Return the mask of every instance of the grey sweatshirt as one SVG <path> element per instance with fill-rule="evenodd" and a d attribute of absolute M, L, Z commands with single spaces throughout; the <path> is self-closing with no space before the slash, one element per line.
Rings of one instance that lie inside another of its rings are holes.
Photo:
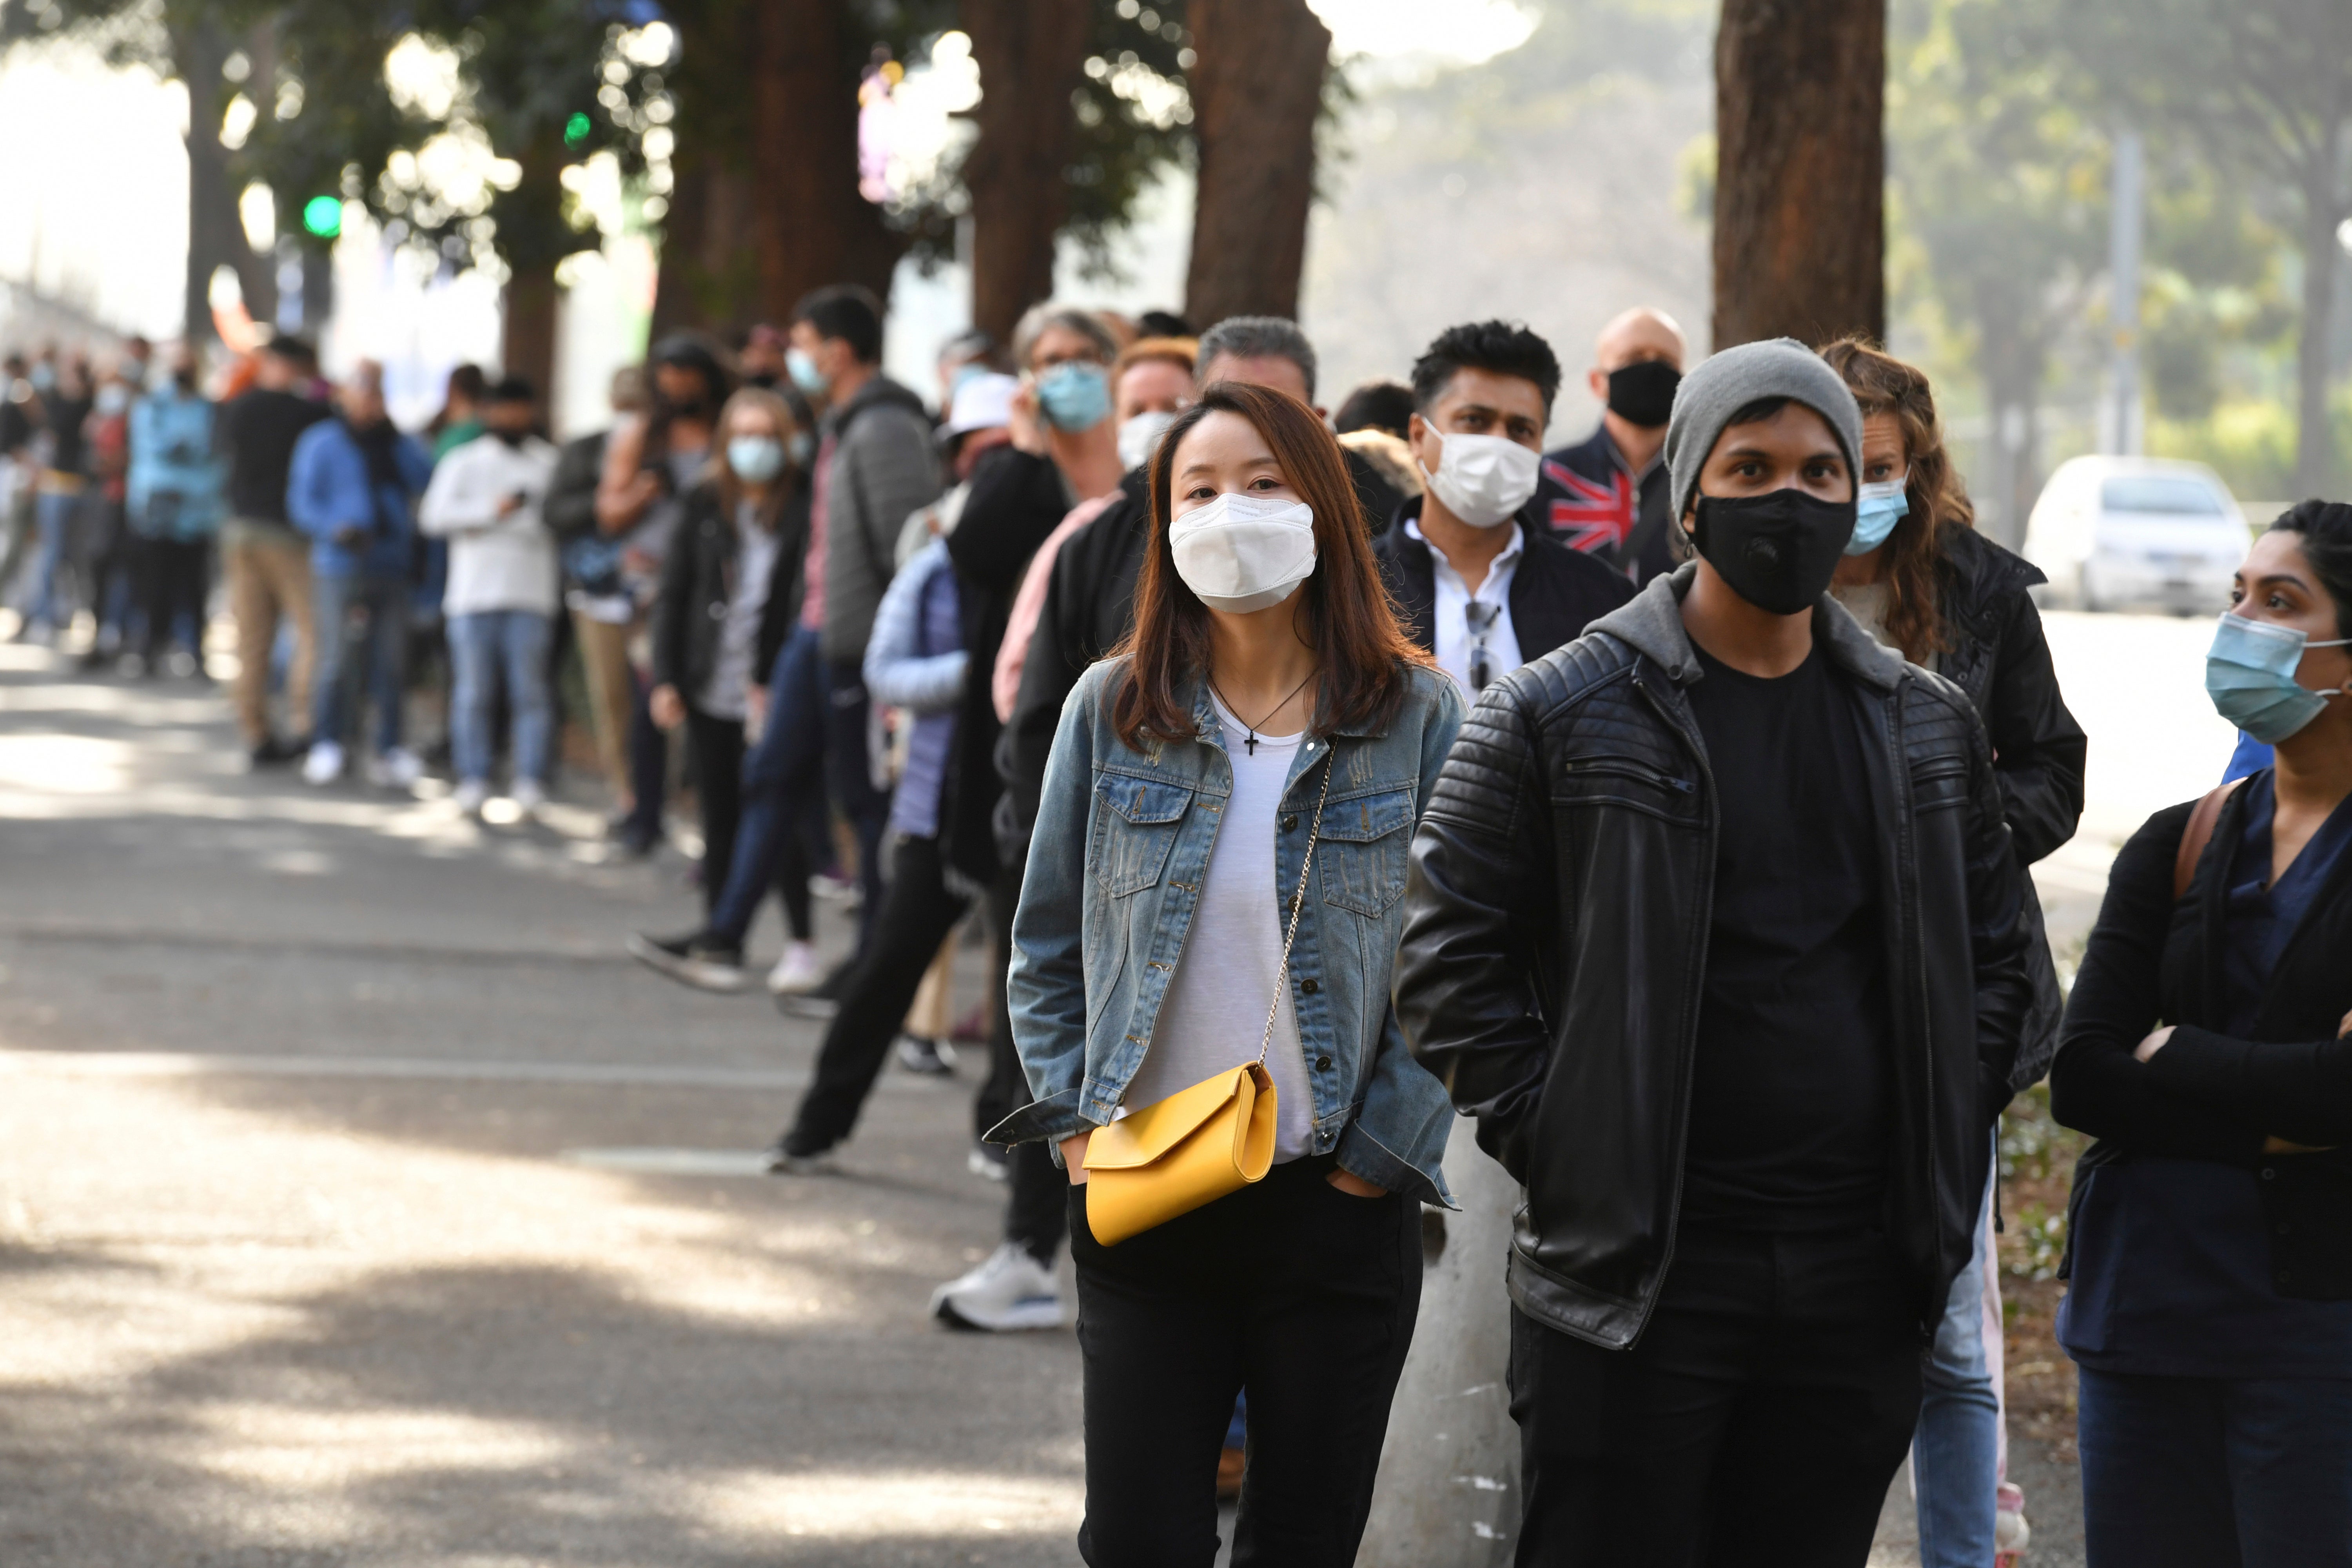
<path fill-rule="evenodd" d="M 892 576 L 898 535 L 910 513 L 936 500 L 941 490 L 929 417 L 915 393 L 879 374 L 826 418 L 826 429 L 838 434 L 828 480 L 822 651 L 830 663 L 861 664 L 879 602 Z"/>

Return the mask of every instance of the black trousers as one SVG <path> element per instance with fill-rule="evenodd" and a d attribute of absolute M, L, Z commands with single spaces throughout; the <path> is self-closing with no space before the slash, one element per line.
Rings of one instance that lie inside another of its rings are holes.
<path fill-rule="evenodd" d="M 188 628 L 190 651 L 200 654 L 205 632 L 205 604 L 209 584 L 208 543 L 207 540 L 140 539 L 131 543 L 132 575 L 144 616 L 144 655 L 152 660 L 167 651 L 175 640 L 183 617 Z"/>
<path fill-rule="evenodd" d="M 1708 1230 L 1685 1226 L 1656 1310 L 1633 1349 L 1609 1351 L 1541 1325 L 1514 1305 L 1509 1376 L 1512 1413 L 1521 1430 L 1525 1511 L 1515 1561 L 1523 1568 L 1714 1565 L 1862 1568 L 1886 1493 L 1910 1441 L 1919 1406 L 1921 1341 L 1914 1296 L 1883 1237 L 1848 1232 L 1780 1235 Z"/>
<path fill-rule="evenodd" d="M 1072 1253 L 1076 1268 L 1084 1385 L 1087 1505 L 1078 1547 L 1090 1568 L 1206 1568 L 1216 1552 L 1215 1470 L 1238 1391 L 1248 1389 L 1248 1462 L 1232 1561 L 1235 1568 L 1344 1568 L 1354 1562 L 1368 1514 L 1391 1398 L 1412 1339 L 1422 1280 L 1418 1207 L 1395 1193 L 1367 1200 L 1331 1187 L 1328 1158 L 1277 1164 L 1264 1181 L 1109 1248 L 1097 1244 L 1084 1219 L 1084 1187 L 1068 1188 Z"/>
<path fill-rule="evenodd" d="M 938 839 L 909 837 L 899 839 L 892 851 L 890 872 L 869 937 L 860 951 L 818 1055 L 814 1082 L 804 1095 L 784 1144 L 792 1153 L 806 1155 L 827 1150 L 848 1137 L 926 972 L 943 942 L 968 908 L 968 900 L 946 888 Z"/>
<path fill-rule="evenodd" d="M 1010 931 L 1020 891 L 1022 867 L 1016 862 L 999 874 L 988 893 L 988 913 L 997 979 L 990 1034 L 991 1073 L 974 1100 L 975 1138 L 983 1138 L 988 1131 L 1034 1099 L 1013 1037 L 1004 973 L 1009 963 Z M 1013 1146 L 1008 1157 L 1008 1202 L 1003 1239 L 1024 1247 L 1042 1263 L 1051 1265 L 1066 1234 L 1066 1178 L 1042 1141 Z"/>
<path fill-rule="evenodd" d="M 687 730 L 696 776 L 705 847 L 701 866 L 701 888 L 707 918 L 724 889 L 741 815 L 741 777 L 745 749 L 744 723 L 711 715 L 689 702 L 687 706 Z"/>
<path fill-rule="evenodd" d="M 884 900 L 884 842 L 890 805 L 889 795 L 874 784 L 869 761 L 868 729 L 870 703 L 858 662 L 826 662 L 827 698 L 824 717 L 824 763 L 828 786 L 835 806 L 850 824 L 857 841 L 864 896 L 859 939 L 861 952 L 873 944 L 879 931 L 879 910 Z"/>

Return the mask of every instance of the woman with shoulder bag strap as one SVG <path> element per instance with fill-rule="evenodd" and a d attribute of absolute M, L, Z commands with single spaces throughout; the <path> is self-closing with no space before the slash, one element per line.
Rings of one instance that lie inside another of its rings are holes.
<path fill-rule="evenodd" d="M 2059 1312 L 2058 1339 L 2080 1369 L 2079 1430 L 2089 1563 L 2137 1567 L 2352 1565 L 2352 506 L 2311 501 L 2292 510 L 2253 545 L 2208 657 L 2207 688 L 2222 717 L 2275 748 L 2275 766 L 2154 816 L 2121 851 L 2072 994 L 2051 1083 L 2054 1115 L 2099 1140 L 2079 1163 L 2068 1225 L 2071 1289 Z"/>
<path fill-rule="evenodd" d="M 1412 835 L 1463 715 L 1455 688 L 1401 633 L 1382 591 L 1336 439 L 1303 404 L 1261 388 L 1218 383 L 1169 428 L 1150 468 L 1152 526 L 1129 640 L 1084 678 L 1063 710 L 1014 923 L 1007 999 L 1034 1102 L 992 1131 L 994 1142 L 1050 1141 L 1068 1172 L 1085 1386 L 1087 1506 L 1079 1548 L 1093 1568 L 1208 1564 L 1216 1553 L 1216 1465 L 1237 1389 L 1249 1393 L 1248 1460 L 1233 1561 L 1287 1567 L 1352 1563 L 1420 1295 L 1419 1203 L 1449 1201 L 1438 1170 L 1452 1115 L 1442 1087 L 1409 1057 L 1388 1002 Z"/>

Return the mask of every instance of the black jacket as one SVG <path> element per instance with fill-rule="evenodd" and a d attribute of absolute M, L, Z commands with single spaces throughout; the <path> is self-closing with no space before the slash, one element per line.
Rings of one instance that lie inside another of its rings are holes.
<path fill-rule="evenodd" d="M 667 556 L 652 623 L 653 684 L 675 686 L 689 703 L 697 704 L 717 665 L 719 637 L 732 594 L 738 542 L 734 522 L 722 507 L 715 486 L 704 481 L 687 492 L 684 513 Z M 780 545 L 754 647 L 751 680 L 764 685 L 777 655 L 799 616 L 803 585 L 802 570 L 808 544 L 810 505 L 806 482 L 794 473 L 778 520 Z"/>
<path fill-rule="evenodd" d="M 1012 607 L 1032 555 L 1071 508 L 1066 486 L 1052 460 L 1005 446 L 984 454 L 972 472 L 966 499 L 946 546 L 958 577 L 959 605 L 969 668 L 940 811 L 942 855 L 956 876 L 976 889 L 992 880 L 1000 865 L 993 815 L 1003 788 L 996 756 L 1000 727 L 992 703 L 991 678 Z"/>
<path fill-rule="evenodd" d="M 1508 590 L 1508 606 L 1522 660 L 1530 661 L 1582 635 L 1588 624 L 1631 600 L 1635 591 L 1631 582 L 1597 559 L 1560 545 L 1523 522 L 1521 555 Z M 1375 558 L 1407 635 L 1424 651 L 1434 648 L 1434 562 L 1430 546 L 1401 525 L 1420 515 L 1422 497 L 1403 502 L 1393 525 L 1372 542 Z"/>
<path fill-rule="evenodd" d="M 599 531 L 595 512 L 595 500 L 610 431 L 601 431 L 568 441 L 562 447 L 542 505 L 542 518 L 550 531 L 561 542 L 595 536 Z"/>
<path fill-rule="evenodd" d="M 2042 622 L 2027 590 L 2047 581 L 2041 570 L 1969 528 L 1948 527 L 1939 531 L 1938 604 L 1951 645 L 1941 657 L 1939 672 L 1969 695 L 1987 725 L 2007 815 L 2021 861 L 2030 866 L 2073 837 L 2083 809 L 2087 739 L 2062 700 Z"/>
<path fill-rule="evenodd" d="M 1394 1000 L 1412 1052 L 1446 1084 L 1457 1109 L 1478 1117 L 1478 1140 L 1526 1189 L 1507 1273 L 1514 1301 L 1542 1323 L 1605 1347 L 1626 1347 L 1642 1333 L 1673 1257 L 1716 856 L 1717 784 L 1683 689 L 1702 676 L 1679 616 L 1693 568 L 1650 585 L 1581 638 L 1504 678 L 1484 694 L 1463 727 L 1413 841 Z M 2007 1077 L 2027 998 L 2017 867 L 1981 724 L 1959 690 L 1883 648 L 1826 595 L 1814 614 L 1814 631 L 1884 744 L 1870 751 L 1896 1047 L 1885 1222 L 1910 1279 L 1923 1342 L 1942 1316 L 1949 1283 L 1969 1256 L 1987 1172 L 1990 1123 L 2009 1098 Z"/>
<path fill-rule="evenodd" d="M 2012 843 L 2021 865 L 2032 866 L 2074 837 L 2084 805 L 2087 739 L 2063 700 L 2042 623 L 2028 589 L 2047 580 L 2039 569 L 1969 528 L 1947 527 L 1938 532 L 1937 589 L 1947 643 L 1938 672 L 1967 693 L 1986 725 Z M 2038 900 L 2030 878 L 2023 885 L 2028 967 L 2034 992 L 2011 1076 L 2011 1087 L 2022 1090 L 2049 1069 L 2058 1044 L 2063 1004 Z"/>
<path fill-rule="evenodd" d="M 2257 1171 L 2278 1290 L 2287 1297 L 2352 1299 L 2352 1039 L 2337 1037 L 2352 997 L 2352 858 L 2342 859 L 2288 940 L 2270 979 L 2252 1040 L 2222 1035 L 2226 906 L 2230 863 L 2243 829 L 2246 791 L 2239 789 L 2223 806 L 2187 898 L 2173 900 L 2174 864 L 2192 805 L 2172 806 L 2150 817 L 2120 851 L 2066 1009 L 2063 1042 L 2050 1077 L 2054 1118 L 2098 1139 L 2079 1163 L 2084 1171 L 2141 1156 L 2210 1160 Z M 2178 1026 L 2169 1041 L 2146 1064 L 2132 1055 L 2147 1034 L 2166 1022 Z M 2262 1146 L 2271 1135 L 2329 1152 L 2265 1156 Z"/>

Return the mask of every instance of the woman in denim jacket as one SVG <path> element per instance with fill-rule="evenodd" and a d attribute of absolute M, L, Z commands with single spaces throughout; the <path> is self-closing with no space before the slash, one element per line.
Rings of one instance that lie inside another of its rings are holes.
<path fill-rule="evenodd" d="M 1064 707 L 1013 929 L 1008 994 L 1016 1039 L 1036 1100 L 991 1134 L 999 1141 L 1052 1140 L 1069 1173 L 1085 1382 L 1087 1507 L 1080 1550 L 1092 1565 L 1209 1564 L 1216 1551 L 1214 1472 L 1236 1390 L 1249 1391 L 1248 1458 L 1234 1562 L 1343 1565 L 1353 1561 L 1420 1290 L 1419 1203 L 1448 1201 L 1438 1170 L 1452 1114 L 1442 1087 L 1408 1055 L 1388 1001 L 1412 831 L 1463 715 L 1455 688 L 1400 632 L 1381 586 L 1336 439 L 1303 404 L 1261 388 L 1218 383 L 1162 438 L 1150 473 L 1153 529 L 1128 646 L 1086 675 Z M 1273 1170 L 1263 1181 L 1118 1244 L 1100 1245 L 1086 1222 L 1084 1151 L 1092 1130 L 1257 1056 L 1265 1038 L 1278 1106 Z M 1294 944 L 1282 963 L 1291 898 L 1304 886 Z"/>

